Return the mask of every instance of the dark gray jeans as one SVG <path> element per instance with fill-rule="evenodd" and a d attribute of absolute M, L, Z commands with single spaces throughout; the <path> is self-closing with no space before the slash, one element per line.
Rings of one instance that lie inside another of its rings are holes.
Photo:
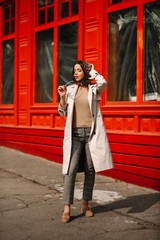
<path fill-rule="evenodd" d="M 91 128 L 73 128 L 72 131 L 72 147 L 70 164 L 68 173 L 64 177 L 64 183 L 63 204 L 65 205 L 69 205 L 73 204 L 74 191 L 76 175 L 77 174 L 80 157 L 83 148 L 85 148 L 86 158 L 86 160 L 84 166 L 84 170 L 85 174 L 83 190 L 83 200 L 92 200 L 92 195 L 94 184 L 95 176 L 95 172 L 89 148 L 88 141 L 88 140 L 90 133 Z"/>

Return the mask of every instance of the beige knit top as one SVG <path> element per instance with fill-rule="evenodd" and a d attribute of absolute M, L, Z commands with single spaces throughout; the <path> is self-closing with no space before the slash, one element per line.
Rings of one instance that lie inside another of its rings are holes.
<path fill-rule="evenodd" d="M 73 121 L 73 128 L 82 127 L 91 127 L 92 125 L 92 118 L 90 109 L 88 101 L 88 87 L 83 87 L 79 86 L 75 97 L 74 104 Z"/>

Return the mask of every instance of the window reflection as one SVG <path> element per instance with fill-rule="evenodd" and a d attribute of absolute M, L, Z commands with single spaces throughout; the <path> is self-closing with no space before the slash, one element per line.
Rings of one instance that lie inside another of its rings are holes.
<path fill-rule="evenodd" d="M 45 10 L 41 10 L 40 12 L 39 10 L 39 15 L 38 24 L 40 25 L 45 23 Z"/>
<path fill-rule="evenodd" d="M 108 60 L 108 101 L 136 101 L 136 69 L 137 47 L 137 13 L 136 8 L 132 8 L 114 12 L 109 14 L 109 30 L 108 53 L 109 51 Z"/>
<path fill-rule="evenodd" d="M 13 104 L 14 86 L 14 39 L 10 39 L 12 40 L 3 41 L 2 44 L 2 96 L 1 103 L 4 104 Z"/>
<path fill-rule="evenodd" d="M 54 4 L 54 0 L 48 0 L 48 5 Z"/>
<path fill-rule="evenodd" d="M 64 18 L 69 16 L 69 2 L 64 2 L 66 3 L 62 3 L 61 8 L 61 18 Z"/>
<path fill-rule="evenodd" d="M 9 28 L 9 26 L 10 22 L 5 22 L 4 27 L 4 35 L 6 35 L 10 33 Z"/>
<path fill-rule="evenodd" d="M 72 0 L 72 15 L 74 15 L 78 14 L 78 0 Z"/>
<path fill-rule="evenodd" d="M 78 22 L 74 22 L 72 23 L 66 24 L 59 27 L 58 32 L 58 38 L 59 36 L 58 45 L 58 85 L 62 85 L 67 83 L 67 82 L 72 80 L 73 76 L 72 75 L 72 70 L 74 62 L 77 60 L 77 55 L 78 35 Z"/>
<path fill-rule="evenodd" d="M 45 0 L 38 0 L 38 7 L 40 8 L 45 6 Z"/>
<path fill-rule="evenodd" d="M 12 18 L 15 17 L 15 4 L 12 5 L 11 16 Z"/>
<path fill-rule="evenodd" d="M 158 1 L 145 5 L 144 6 L 144 13 L 145 17 L 144 26 L 144 79 L 143 77 L 144 85 L 143 89 L 144 95 L 144 101 L 153 101 L 160 100 L 160 2 Z"/>
<path fill-rule="evenodd" d="M 122 2 L 122 0 L 112 0 L 112 4 L 114 4 Z"/>
<path fill-rule="evenodd" d="M 15 26 L 15 21 L 13 19 L 11 22 L 11 33 L 14 33 L 15 29 L 14 30 Z"/>
<path fill-rule="evenodd" d="M 53 101 L 53 29 L 50 29 L 42 31 L 36 33 L 36 50 L 35 69 L 35 102 L 38 103 L 48 103 Z"/>
<path fill-rule="evenodd" d="M 54 20 L 53 18 L 54 16 L 54 7 L 50 7 L 49 9 L 48 7 L 48 15 L 47 22 L 50 22 Z"/>
<path fill-rule="evenodd" d="M 8 7 L 5 7 L 4 12 L 4 19 L 7 20 L 10 18 L 10 6 L 6 6 Z"/>

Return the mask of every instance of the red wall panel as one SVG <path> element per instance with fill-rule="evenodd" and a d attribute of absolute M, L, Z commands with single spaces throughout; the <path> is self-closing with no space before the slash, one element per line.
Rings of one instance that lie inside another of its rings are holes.
<path fill-rule="evenodd" d="M 114 169 L 102 172 L 101 174 L 123 180 L 132 183 L 151 188 L 158 190 L 160 189 L 160 162 L 159 158 L 160 150 L 160 136 L 148 136 L 140 134 L 136 134 L 134 137 L 132 134 L 112 133 L 108 133 L 108 138 L 110 142 L 111 149 L 114 163 Z M 58 129 L 53 129 L 29 128 L 0 127 L 0 144 L 9 147 L 17 149 L 22 151 L 40 156 L 59 163 L 62 163 L 62 159 L 63 153 L 62 151 L 64 131 L 57 128 Z"/>
<path fill-rule="evenodd" d="M 31 58 L 31 0 L 25 1 L 26 0 L 22 0 L 20 1 L 19 2 L 19 27 L 18 25 L 19 31 L 19 71 L 18 102 L 18 121 L 19 125 L 30 125 L 29 107 L 30 105 L 30 90 L 31 64 L 30 66 Z"/>

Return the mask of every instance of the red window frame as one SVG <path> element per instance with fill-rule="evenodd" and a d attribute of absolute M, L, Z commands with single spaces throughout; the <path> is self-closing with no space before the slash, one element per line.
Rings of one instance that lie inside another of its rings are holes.
<path fill-rule="evenodd" d="M 17 63 L 15 60 L 16 58 L 17 60 L 17 48 L 18 50 L 17 41 L 17 26 L 18 6 L 17 1 L 13 0 L 11 1 L 1 5 L 0 8 L 0 19 L 2 19 L 2 21 L 0 21 L 0 109 L 4 110 L 7 113 L 14 114 L 14 115 L 15 124 L 17 124 L 17 115 L 16 111 L 17 101 Z M 2 89 L 1 85 L 2 81 L 2 42 L 9 40 L 11 39 L 14 39 L 14 89 L 13 88 L 14 93 L 13 104 L 1 104 L 1 102 L 2 92 L 1 94 Z M 8 5 L 12 5 L 13 3 L 15 6 L 15 10 L 14 17 L 11 16 L 11 6 L 10 9 L 10 18 L 6 20 L 4 18 L 4 8 L 8 6 Z M 9 22 L 9 34 L 4 35 L 4 26 L 7 21 Z M 14 31 L 12 34 L 11 29 L 11 24 L 14 19 Z"/>
<path fill-rule="evenodd" d="M 67 17 L 70 17 L 75 15 L 72 15 L 72 0 L 59 0 L 59 20 L 62 19 L 66 18 L 66 17 L 62 17 L 62 5 L 66 3 L 68 3 L 69 7 L 69 13 Z"/>
<path fill-rule="evenodd" d="M 158 0 L 140 0 L 142 1 L 136 0 L 124 0 L 120 3 L 112 4 L 112 0 L 109 0 L 105 2 L 105 27 L 104 27 L 106 30 L 104 38 L 105 46 L 105 59 L 108 59 L 108 14 L 117 11 L 133 7 L 137 7 L 137 74 L 136 83 L 137 99 L 135 102 L 127 101 L 118 102 L 114 101 L 115 102 L 107 101 L 107 90 L 106 88 L 106 93 L 104 99 L 104 111 L 106 107 L 113 106 L 149 106 L 155 106 L 159 105 L 159 101 L 143 101 L 143 60 L 144 32 L 144 23 L 143 19 L 144 15 L 143 10 L 143 6 L 148 3 L 155 2 Z M 105 67 L 105 75 L 108 76 L 108 61 L 104 61 L 106 62 Z"/>
<path fill-rule="evenodd" d="M 48 4 L 48 0 L 45 0 L 45 6 L 41 7 L 38 6 L 38 0 L 36 2 L 36 26 L 41 25 L 42 25 L 42 24 L 38 24 L 38 19 L 40 11 L 45 11 L 45 22 L 43 24 L 45 24 L 49 22 L 53 22 L 52 21 L 47 21 L 48 17 L 48 10 L 49 8 L 53 8 L 54 10 L 54 5 L 55 5 L 53 0 L 53 4 Z M 53 17 L 53 21 L 54 21 L 54 15 Z M 53 12 L 54 14 L 54 11 Z"/>
<path fill-rule="evenodd" d="M 3 36 L 10 35 L 16 31 L 12 32 L 11 30 L 12 28 L 11 26 L 13 20 L 15 25 L 15 12 L 14 10 L 14 15 L 12 18 L 12 10 L 13 4 L 15 9 L 15 1 L 11 1 L 11 2 L 7 4 L 2 7 L 2 34 Z M 9 18 L 5 20 L 5 8 L 8 7 L 9 9 Z M 5 34 L 5 23 L 9 23 L 9 33 L 7 34 Z"/>
<path fill-rule="evenodd" d="M 78 14 L 70 16 L 65 18 L 59 19 L 59 7 L 60 1 L 58 0 L 54 0 L 54 21 L 50 22 L 46 22 L 46 23 L 41 25 L 37 25 L 38 10 L 37 9 L 38 0 L 34 0 L 33 5 L 32 12 L 32 16 L 34 16 L 32 29 L 33 29 L 32 33 L 33 45 L 33 56 L 32 54 L 33 69 L 31 83 L 31 89 L 32 87 L 31 96 L 31 109 L 37 108 L 39 106 L 41 110 L 44 106 L 46 110 L 46 107 L 55 106 L 57 110 L 57 106 L 58 104 L 57 101 L 57 83 L 58 73 L 57 69 L 58 65 L 58 27 L 65 24 L 78 21 L 78 58 L 82 58 L 83 54 L 82 49 L 83 51 L 82 35 L 83 37 L 83 1 L 79 1 L 79 10 Z M 53 62 L 53 67 L 54 71 L 53 78 L 53 102 L 51 103 L 35 103 L 35 38 L 36 32 L 42 31 L 48 29 L 53 28 L 54 43 Z"/>

